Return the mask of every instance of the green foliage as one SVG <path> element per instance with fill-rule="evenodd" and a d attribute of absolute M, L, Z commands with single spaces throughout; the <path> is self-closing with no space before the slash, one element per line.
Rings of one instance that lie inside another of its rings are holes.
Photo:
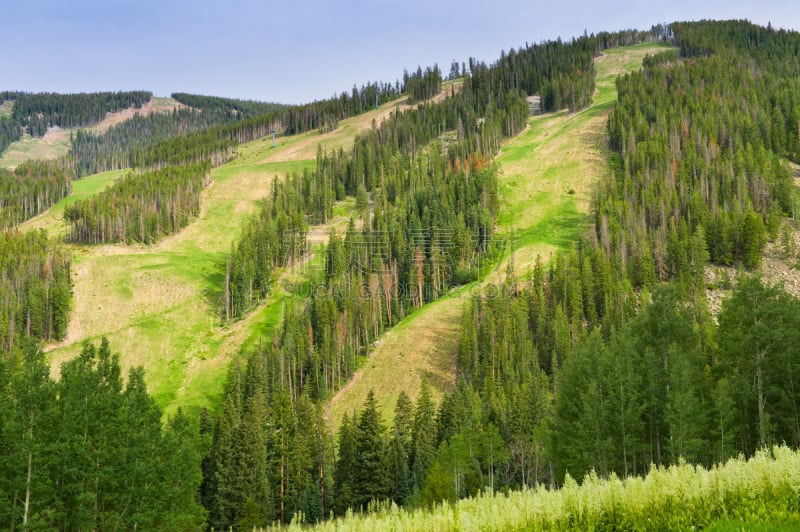
<path fill-rule="evenodd" d="M 627 258 L 639 255 L 645 239 L 654 259 L 659 280 L 682 274 L 688 257 L 681 256 L 685 239 L 703 226 L 710 260 L 725 265 L 740 263 L 750 270 L 758 266 L 767 235 L 765 225 L 779 214 L 791 213 L 792 174 L 781 157 L 798 160 L 798 136 L 800 72 L 796 49 L 799 38 L 795 33 L 769 32 L 744 22 L 706 22 L 673 25 L 674 39 L 685 62 L 668 55 L 645 62 L 645 70 L 627 75 L 618 80 L 619 102 L 608 123 L 612 148 L 623 157 L 620 174 L 603 188 L 596 201 L 598 236 L 606 250 Z M 758 70 L 744 66 L 748 60 L 758 65 Z"/>
<path fill-rule="evenodd" d="M 13 106 L 14 100 L 22 93 L 14 92 L 4 91 L 0 93 L 0 107 L 4 108 L 0 116 L 0 153 L 4 151 L 8 146 L 22 137 L 23 129 L 18 120 L 14 120 L 11 115 L 13 111 Z"/>
<path fill-rule="evenodd" d="M 357 136 L 351 150 L 318 151 L 316 167 L 276 184 L 258 216 L 245 229 L 233 249 L 226 269 L 225 318 L 239 318 L 266 295 L 273 270 L 303 256 L 305 224 L 326 223 L 332 216 L 334 202 L 353 195 L 360 211 L 360 225 L 353 218 L 343 236 L 332 231 L 322 271 L 308 275 L 312 288 L 307 304 L 285 306 L 278 334 L 249 359 L 258 362 L 269 397 L 282 397 L 280 410 L 289 420 L 302 401 L 323 401 L 355 372 L 359 358 L 382 332 L 419 307 L 446 294 L 455 284 L 475 275 L 487 253 L 499 205 L 496 170 L 489 163 L 504 141 L 525 127 L 529 109 L 518 87 L 492 84 L 489 79 L 521 79 L 523 71 L 541 81 L 569 74 L 578 55 L 591 63 L 592 51 L 602 41 L 589 41 L 528 48 L 523 61 L 486 66 L 473 61 L 462 90 L 436 103 L 427 102 L 395 114 Z M 306 488 L 292 500 L 283 476 L 271 475 L 271 493 L 287 493 L 274 516 L 284 523 L 294 511 L 309 519 L 321 506 L 341 514 L 352 508 L 369 509 L 371 501 L 389 500 L 408 505 L 435 502 L 443 482 L 459 478 L 461 483 L 450 496 L 462 496 L 493 487 L 499 489 L 544 478 L 546 463 L 541 439 L 533 441 L 527 429 L 532 425 L 539 438 L 545 433 L 549 408 L 547 377 L 525 358 L 527 314 L 521 304 L 512 324 L 517 336 L 497 340 L 517 358 L 488 369 L 488 351 L 470 371 L 481 376 L 480 389 L 503 390 L 484 410 L 476 385 L 467 386 L 438 411 L 424 388 L 411 415 L 411 405 L 400 403 L 395 427 L 385 432 L 369 403 L 359 415 L 345 420 L 338 435 L 339 450 L 331 499 L 324 495 L 327 483 L 321 474 L 310 484 L 305 472 L 288 477 Z M 219 499 L 211 504 L 212 526 L 228 526 L 246 515 L 250 524 L 254 505 L 230 490 L 236 481 L 228 480 L 216 488 Z M 211 454 L 235 478 L 227 443 L 219 434 Z M 569 349 L 569 331 L 563 327 L 556 335 L 562 359 Z M 235 428 L 234 418 L 228 405 L 217 423 Z M 574 317 L 583 312 L 583 300 L 572 298 L 569 313 Z M 291 459 L 268 466 L 279 473 L 293 464 Z M 465 472 L 468 482 L 450 472 L 453 464 Z M 587 299 L 602 299 L 605 293 L 590 291 Z M 443 474 L 428 477 L 434 464 Z M 431 69 L 427 80 L 433 87 L 436 76 Z M 464 458 L 464 448 L 474 450 L 474 457 Z M 620 300 L 628 303 L 629 292 L 621 292 Z M 227 393 L 240 398 L 238 386 Z M 454 131 L 444 142 L 441 131 Z M 649 33 L 630 38 L 653 38 Z"/>
<path fill-rule="evenodd" d="M 27 128 L 31 136 L 42 137 L 49 127 L 58 126 L 64 128 L 71 128 L 89 125 L 99 122 L 109 113 L 132 107 L 140 107 L 152 98 L 152 93 L 143 91 L 134 91 L 130 92 L 107 92 L 68 94 L 46 93 L 17 93 L 11 117 Z"/>
<path fill-rule="evenodd" d="M 0 402 L 0 442 L 2 449 L 0 522 L 4 528 L 81 529 L 117 528 L 173 529 L 194 529 L 205 519 L 205 512 L 194 499 L 200 482 L 199 451 L 196 432 L 181 411 L 162 428 L 161 412 L 146 392 L 141 368 L 132 369 L 124 387 L 117 356 L 111 354 L 108 344 L 104 339 L 98 348 L 88 342 L 78 357 L 62 366 L 60 381 L 52 381 L 43 355 L 33 344 L 0 360 Z"/>
<path fill-rule="evenodd" d="M 354 495 L 354 507 L 365 509 L 370 502 L 386 499 L 389 495 L 386 471 L 386 439 L 385 430 L 380 414 L 377 410 L 374 393 L 370 392 L 356 424 L 355 437 L 355 465 L 352 478 Z"/>
<path fill-rule="evenodd" d="M 408 103 L 415 103 L 429 99 L 440 93 L 442 80 L 442 74 L 437 64 L 432 67 L 427 67 L 423 73 L 422 67 L 418 67 L 417 71 L 409 75 L 408 72 L 404 72 L 403 79 L 403 84 L 405 91 L 408 95 Z"/>
<path fill-rule="evenodd" d="M 273 522 L 288 523 L 295 514 L 302 513 L 310 523 L 323 519 L 333 510 L 329 489 L 342 481 L 340 474 L 332 475 L 332 451 L 320 409 L 304 395 L 293 399 L 288 390 L 273 385 L 271 370 L 266 364 L 267 353 L 259 352 L 249 356 L 246 369 L 232 368 L 224 407 L 217 419 L 212 443 L 205 461 L 204 498 L 209 506 L 209 524 L 219 529 L 234 526 L 265 526 Z"/>
<path fill-rule="evenodd" d="M 153 113 L 146 115 L 138 114 L 108 129 L 105 133 L 99 134 L 80 129 L 72 136 L 72 147 L 62 163 L 73 169 L 77 176 L 84 176 L 106 171 L 130 168 L 137 164 L 152 163 L 153 159 L 170 155 L 166 149 L 156 148 L 174 137 L 184 137 L 217 126 L 235 122 L 237 118 L 229 113 L 201 112 L 183 108 L 167 113 Z"/>
<path fill-rule="evenodd" d="M 459 352 L 459 376 L 480 395 L 486 417 L 496 423 L 513 456 L 511 486 L 524 485 L 522 464 L 553 461 L 554 471 L 529 470 L 549 482 L 560 482 L 566 473 L 578 478 L 590 470 L 627 476 L 644 472 L 652 464 L 673 464 L 682 459 L 708 465 L 775 442 L 796 440 L 794 350 L 797 312 L 784 292 L 748 280 L 724 307 L 718 331 L 705 308 L 704 277 L 707 261 L 757 268 L 769 233 L 777 233 L 779 215 L 790 213 L 791 172 L 781 157 L 795 157 L 791 127 L 783 120 L 796 106 L 798 33 L 752 31 L 749 23 L 701 23 L 672 25 L 676 44 L 705 39 L 701 35 L 729 32 L 709 53 L 683 60 L 670 53 L 647 60 L 645 70 L 618 79 L 620 101 L 608 119 L 611 139 L 619 166 L 600 186 L 594 201 L 595 229 L 570 252 L 556 256 L 547 270 L 537 263 L 527 286 L 510 282 L 490 298 L 478 298 L 465 314 Z M 534 395 L 530 407 L 516 412 L 507 406 Z M 516 433 L 511 418 L 527 414 L 527 427 Z M 764 66 L 759 70 L 741 66 L 744 60 Z M 754 34 L 762 41 L 754 48 Z"/>
<path fill-rule="evenodd" d="M 684 463 L 668 467 L 652 467 L 645 476 L 622 479 L 613 475 L 605 480 L 593 474 L 586 477 L 580 486 L 571 478 L 561 489 L 551 490 L 544 486 L 505 493 L 486 493 L 467 499 L 429 509 L 408 510 L 388 508 L 373 514 L 344 517 L 317 527 L 319 531 L 424 530 L 680 530 L 704 529 L 725 521 L 735 523 L 734 527 L 712 529 L 793 530 L 800 519 L 800 508 L 797 497 L 800 453 L 787 447 L 775 447 L 770 450 L 759 451 L 752 459 L 736 458 L 709 470 Z"/>
<path fill-rule="evenodd" d="M 306 250 L 306 239 L 307 225 L 304 214 L 306 197 L 303 193 L 303 180 L 295 177 L 283 182 L 273 181 L 272 192 L 263 202 L 259 211 L 245 226 L 227 261 L 224 289 L 224 319 L 229 320 L 242 317 L 267 295 L 271 279 L 271 272 L 276 268 L 288 265 L 302 258 Z"/>
<path fill-rule="evenodd" d="M 718 393 L 728 395 L 732 404 L 731 418 L 721 421 L 721 428 L 736 438 L 736 448 L 749 454 L 766 445 L 781 441 L 794 446 L 800 444 L 800 419 L 797 414 L 800 397 L 795 384 L 800 376 L 800 303 L 778 287 L 765 285 L 755 278 L 740 280 L 734 289 L 732 297 L 724 302 L 719 317 L 717 365 L 716 369 L 725 380 L 725 388 Z"/>
<path fill-rule="evenodd" d="M 181 103 L 194 109 L 201 110 L 203 114 L 212 113 L 228 113 L 241 120 L 282 110 L 287 106 L 282 104 L 262 102 L 249 100 L 234 99 L 184 93 L 173 93 L 171 97 Z"/>

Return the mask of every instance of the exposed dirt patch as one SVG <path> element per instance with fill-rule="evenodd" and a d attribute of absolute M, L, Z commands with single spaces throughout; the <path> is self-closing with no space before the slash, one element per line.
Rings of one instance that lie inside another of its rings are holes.
<path fill-rule="evenodd" d="M 140 108 L 131 107 L 114 113 L 108 113 L 106 118 L 99 123 L 86 129 L 94 134 L 102 134 L 112 127 L 130 119 L 137 115 L 147 116 L 156 113 L 166 113 L 171 112 L 176 109 L 185 108 L 186 106 L 171 98 L 164 98 L 154 97 Z"/>
<path fill-rule="evenodd" d="M 800 299 L 800 258 L 797 253 L 800 248 L 800 230 L 794 228 L 791 232 L 791 241 L 795 243 L 786 248 L 786 242 L 781 242 L 782 238 L 778 238 L 778 242 L 770 242 L 765 246 L 761 265 L 756 273 L 767 283 L 780 285 L 792 296 Z M 707 299 L 710 312 L 715 319 L 721 309 L 723 300 L 730 295 L 731 290 L 736 283 L 737 277 L 743 273 L 733 267 L 711 266 L 706 268 L 705 276 L 707 288 Z"/>

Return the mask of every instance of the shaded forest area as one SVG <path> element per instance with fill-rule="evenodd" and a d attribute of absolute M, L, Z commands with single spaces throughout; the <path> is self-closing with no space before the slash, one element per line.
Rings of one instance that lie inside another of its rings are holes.
<path fill-rule="evenodd" d="M 161 410 L 147 393 L 142 368 L 132 368 L 124 380 L 117 355 L 112 355 L 109 344 L 103 339 L 98 347 L 87 342 L 78 356 L 61 366 L 59 380 L 53 380 L 44 354 L 26 341 L 0 359 L 0 474 L 0 523 L 7 529 L 88 530 L 92 529 L 197 530 L 202 524 L 205 513 L 194 497 L 201 478 L 199 466 L 202 446 L 193 423 L 180 411 L 163 423 Z"/>

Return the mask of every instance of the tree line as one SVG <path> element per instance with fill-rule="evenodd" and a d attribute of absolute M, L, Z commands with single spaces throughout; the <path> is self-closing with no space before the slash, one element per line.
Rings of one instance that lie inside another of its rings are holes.
<path fill-rule="evenodd" d="M 9 145 L 21 138 L 22 134 L 22 127 L 17 121 L 12 118 L 12 113 L 0 115 L 0 153 L 4 151 Z M 8 101 L 13 102 L 18 93 L 5 91 L 0 93 L 0 105 L 4 104 Z"/>
<path fill-rule="evenodd" d="M 10 230 L 20 223 L 41 213 L 48 209 L 71 192 L 71 179 L 63 167 L 51 161 L 31 160 L 21 164 L 13 171 L 0 169 L 0 227 L 4 230 Z"/>
<path fill-rule="evenodd" d="M 237 242 L 233 246 L 227 262 L 224 286 L 223 317 L 227 320 L 242 317 L 267 295 L 274 269 L 288 265 L 300 259 L 306 252 L 307 222 L 305 216 L 305 199 L 300 189 L 301 181 L 294 175 L 283 182 L 273 181 L 271 195 L 263 200 L 258 213 L 245 224 Z"/>
<path fill-rule="evenodd" d="M 648 261 L 651 254 L 656 264 L 643 266 L 654 270 L 662 281 L 675 265 L 668 243 L 682 231 L 687 234 L 702 232 L 713 262 L 726 265 L 739 264 L 752 268 L 758 265 L 768 229 L 774 235 L 781 217 L 791 212 L 792 174 L 782 157 L 798 158 L 797 124 L 800 119 L 799 78 L 777 77 L 769 72 L 769 63 L 763 63 L 764 72 L 759 74 L 741 68 L 740 59 L 715 56 L 707 58 L 691 58 L 680 64 L 669 63 L 647 67 L 641 72 L 628 75 L 619 81 L 619 102 L 609 121 L 611 145 L 620 154 L 621 176 L 600 193 L 597 212 L 600 241 L 606 249 L 620 248 L 624 239 L 626 249 L 618 252 L 637 261 Z M 625 198 L 634 199 L 625 210 L 621 205 Z M 607 220 L 616 210 L 618 225 Z M 637 234 L 649 233 L 646 238 L 632 238 Z M 647 249 L 636 248 L 639 239 Z"/>
<path fill-rule="evenodd" d="M 174 137 L 184 137 L 215 126 L 236 121 L 236 117 L 229 112 L 197 111 L 193 109 L 180 108 L 168 113 L 153 113 L 146 116 L 139 114 L 108 129 L 105 133 L 97 134 L 80 129 L 72 135 L 70 151 L 62 160 L 62 164 L 72 169 L 78 177 L 106 171 L 123 169 L 141 165 L 143 159 L 154 156 L 163 157 L 168 154 L 159 154 L 160 149 L 152 148 Z"/>
<path fill-rule="evenodd" d="M 424 72 L 420 66 L 417 71 L 411 74 L 404 70 L 403 77 L 403 84 L 408 97 L 408 103 L 412 104 L 429 99 L 439 94 L 441 90 L 442 78 L 442 74 L 437 64 L 432 67 L 427 67 Z"/>
<path fill-rule="evenodd" d="M 99 122 L 105 118 L 108 113 L 119 111 L 131 107 L 140 107 L 152 99 L 152 93 L 144 91 L 83 93 L 71 94 L 45 93 L 16 93 L 11 118 L 25 128 L 31 136 L 40 137 L 51 127 L 73 128 L 91 125 Z"/>
<path fill-rule="evenodd" d="M 100 244 L 120 242 L 139 242 L 147 244 L 155 242 L 160 237 L 176 233 L 200 213 L 200 198 L 202 191 L 210 182 L 210 164 L 206 162 L 197 164 L 167 167 L 161 170 L 142 173 L 130 173 L 91 199 L 78 201 L 65 208 L 64 217 L 68 224 L 67 241 L 89 244 Z"/>
<path fill-rule="evenodd" d="M 240 120 L 275 112 L 288 107 L 284 104 L 229 98 L 218 97 L 185 93 L 173 93 L 171 97 L 181 103 L 194 109 L 202 111 L 204 113 L 212 113 L 229 114 Z"/>

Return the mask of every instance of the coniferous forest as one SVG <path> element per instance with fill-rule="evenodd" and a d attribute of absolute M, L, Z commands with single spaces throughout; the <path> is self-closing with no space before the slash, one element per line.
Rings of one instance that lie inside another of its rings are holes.
<path fill-rule="evenodd" d="M 13 172 L 0 168 L 0 228 L 7 230 L 11 229 L 20 223 L 43 212 L 70 193 L 71 187 L 71 179 L 65 169 L 59 165 L 49 161 L 31 160 L 19 165 Z"/>
<path fill-rule="evenodd" d="M 545 42 L 503 52 L 495 62 L 453 62 L 447 85 L 438 66 L 405 73 L 401 83 L 371 83 L 322 101 L 293 106 L 175 93 L 187 109 L 135 118 L 98 135 L 77 131 L 69 155 L 57 162 L 30 162 L 0 174 L 0 347 L 0 524 L 13 529 L 249 529 L 300 520 L 309 524 L 389 504 L 417 509 L 493 492 L 574 485 L 573 479 L 638 476 L 684 461 L 707 467 L 778 444 L 800 447 L 800 300 L 754 275 L 766 247 L 793 218 L 797 192 L 790 163 L 800 163 L 800 34 L 739 21 L 700 21 Z M 243 225 L 221 269 L 215 310 L 226 326 L 243 319 L 272 294 L 276 273 L 321 254 L 321 269 L 306 273 L 314 291 L 282 308 L 276 332 L 231 363 L 221 402 L 196 413 L 179 412 L 166 418 L 146 389 L 142 367 L 124 372 L 109 342 L 89 343 L 53 377 L 37 341 L 64 338 L 70 304 L 70 257 L 65 247 L 42 232 L 17 233 L 15 227 L 70 193 L 70 177 L 113 168 L 135 169 L 103 192 L 65 208 L 68 243 L 150 243 L 181 230 L 197 215 L 211 169 L 236 158 L 238 145 L 276 132 L 285 135 L 337 129 L 339 121 L 404 95 L 410 103 L 357 134 L 349 146 L 317 150 L 316 164 L 274 182 L 255 215 Z M 402 392 L 387 423 L 374 393 L 332 433 L 322 411 L 326 402 L 351 379 L 377 340 L 405 317 L 454 289 L 484 278 L 504 257 L 495 232 L 501 205 L 496 157 L 504 142 L 522 132 L 528 123 L 528 96 L 540 94 L 543 110 L 576 113 L 590 105 L 595 91 L 595 58 L 607 48 L 660 41 L 675 48 L 646 57 L 642 69 L 617 78 L 618 99 L 607 120 L 609 172 L 593 190 L 588 228 L 571 248 L 517 276 L 510 265 L 502 284 L 466 300 L 460 324 L 454 386 L 438 403 L 425 383 L 414 400 Z M 112 110 L 141 105 L 152 96 L 144 92 L 62 96 L 8 92 L 0 100 L 15 100 L 12 117 L 0 118 L 0 146 L 26 128 L 33 136 L 53 125 L 72 127 L 93 123 Z M 709 266 L 738 268 L 741 274 L 717 314 L 708 309 L 706 272 Z M 326 245 L 312 249 L 307 240 L 309 226 L 330 223 L 336 205 L 349 198 L 356 205 L 344 231 L 331 230 Z"/>
<path fill-rule="evenodd" d="M 68 313 L 71 294 L 70 283 L 70 257 L 58 243 L 49 240 L 46 235 L 39 233 L 16 234 L 9 232 L 3 234 L 0 240 L 0 285 L 2 292 L 0 331 L 0 341 L 4 352 L 19 344 L 26 338 L 53 340 L 61 339 L 66 331 Z"/>
<path fill-rule="evenodd" d="M 187 225 L 191 219 L 199 214 L 201 193 L 210 180 L 210 164 L 205 162 L 191 165 L 167 167 L 161 170 L 138 174 L 132 173 L 91 199 L 77 202 L 65 209 L 64 218 L 70 223 L 67 241 L 91 244 L 101 244 L 119 242 L 139 242 L 147 244 L 155 242 L 158 238 L 175 233 Z"/>
<path fill-rule="evenodd" d="M 152 93 L 143 91 L 67 94 L 14 92 L 0 92 L 0 104 L 9 100 L 13 102 L 12 116 L 0 118 L 0 151 L 4 150 L 7 146 L 21 137 L 23 130 L 28 132 L 32 137 L 42 137 L 50 127 L 74 128 L 92 125 L 101 121 L 110 113 L 132 107 L 140 107 L 152 98 Z"/>

